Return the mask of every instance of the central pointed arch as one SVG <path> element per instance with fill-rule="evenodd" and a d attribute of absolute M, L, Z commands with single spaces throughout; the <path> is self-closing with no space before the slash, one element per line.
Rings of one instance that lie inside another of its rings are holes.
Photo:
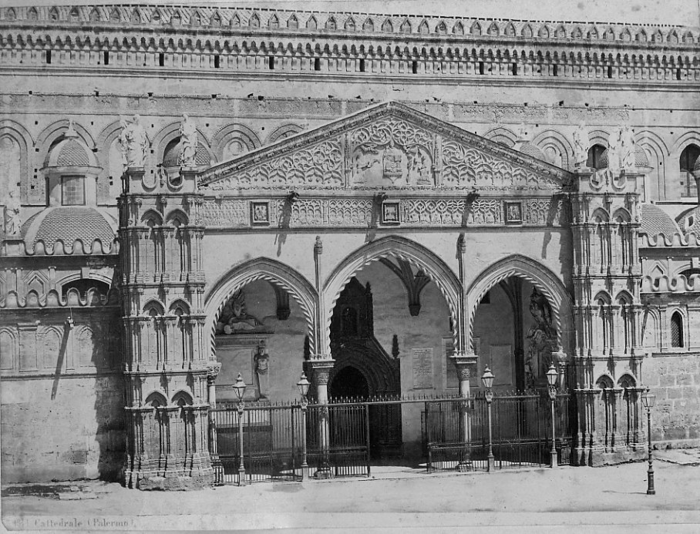
<path fill-rule="evenodd" d="M 240 289 L 251 282 L 258 280 L 265 280 L 287 291 L 299 304 L 306 320 L 309 340 L 309 347 L 313 355 L 316 345 L 316 312 L 318 299 L 316 290 L 305 277 L 292 268 L 278 261 L 268 258 L 260 257 L 238 265 L 218 279 L 213 285 L 205 300 L 205 312 L 206 316 L 205 331 L 209 332 L 212 355 L 215 349 L 215 340 L 216 324 L 224 306 L 229 298 Z"/>
<path fill-rule="evenodd" d="M 468 291 L 466 300 L 469 304 L 468 317 L 470 326 L 469 331 L 469 347 L 473 342 L 473 328 L 477 307 L 486 293 L 498 283 L 512 276 L 519 277 L 529 281 L 547 298 L 552 310 L 560 344 L 566 352 L 572 349 L 573 322 L 571 297 L 563 283 L 552 271 L 535 260 L 518 254 L 514 254 L 496 262 L 482 272 L 473 282 Z"/>
<path fill-rule="evenodd" d="M 334 306 L 343 289 L 350 279 L 366 265 L 382 258 L 396 257 L 407 261 L 414 266 L 425 271 L 442 293 L 447 303 L 453 322 L 455 339 L 457 339 L 461 313 L 460 298 L 462 291 L 462 286 L 456 275 L 442 259 L 424 246 L 403 237 L 391 235 L 374 241 L 358 249 L 345 258 L 334 270 L 326 281 L 323 291 L 324 311 L 322 326 L 325 330 L 324 342 L 326 346 L 321 348 L 326 354 L 330 354 L 330 327 Z"/>

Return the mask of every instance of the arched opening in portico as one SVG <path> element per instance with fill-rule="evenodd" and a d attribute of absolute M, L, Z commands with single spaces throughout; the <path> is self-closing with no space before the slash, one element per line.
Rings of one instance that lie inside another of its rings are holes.
<path fill-rule="evenodd" d="M 457 392 L 456 369 L 450 358 L 454 350 L 458 320 L 460 285 L 456 277 L 438 256 L 412 241 L 394 235 L 364 246 L 348 256 L 329 277 L 325 290 L 329 352 L 335 362 L 328 381 L 330 396 L 395 398 L 401 395 L 438 395 Z M 373 459 L 415 456 L 420 449 L 421 431 L 420 405 L 396 404 L 369 406 L 370 452 Z M 446 377 L 455 377 L 454 383 L 446 381 Z"/>
<path fill-rule="evenodd" d="M 520 390 L 545 387 L 546 383 L 546 372 L 552 362 L 557 366 L 563 381 L 559 383 L 567 388 L 573 377 L 567 376 L 568 356 L 572 348 L 572 320 L 571 299 L 561 280 L 548 269 L 534 260 L 520 255 L 512 255 L 497 262 L 481 273 L 472 284 L 466 296 L 469 307 L 470 337 L 469 342 L 479 358 L 479 377 L 488 364 L 496 377 L 495 385 L 505 389 L 515 389 Z"/>
<path fill-rule="evenodd" d="M 552 353 L 557 351 L 557 332 L 553 322 L 551 305 L 545 296 L 527 279 L 517 276 L 510 276 L 494 285 L 481 299 L 476 310 L 473 331 L 474 352 L 480 356 L 482 371 L 487 365 L 495 376 L 494 385 L 495 391 L 513 390 L 522 391 L 543 388 L 546 384 L 546 373 L 553 360 Z"/>
<path fill-rule="evenodd" d="M 216 381 L 216 401 L 223 402 L 236 400 L 231 387 L 240 373 L 247 386 L 245 400 L 263 402 L 287 402 L 298 398 L 297 383 L 303 369 L 303 363 L 315 350 L 315 325 L 316 293 L 310 283 L 300 274 L 278 261 L 265 258 L 259 258 L 237 266 L 215 283 L 206 300 L 205 306 L 206 322 L 205 331 L 210 335 L 211 351 L 210 360 L 221 364 Z"/>

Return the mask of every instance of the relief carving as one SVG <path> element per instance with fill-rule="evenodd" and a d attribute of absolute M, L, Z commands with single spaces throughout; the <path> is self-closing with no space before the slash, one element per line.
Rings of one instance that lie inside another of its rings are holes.
<path fill-rule="evenodd" d="M 208 227 L 245 227 L 249 226 L 250 221 L 249 217 L 248 202 L 241 200 L 228 200 L 223 202 L 219 202 L 212 200 L 205 200 L 201 208 L 201 212 L 202 224 Z"/>
<path fill-rule="evenodd" d="M 387 118 L 357 129 L 352 133 L 350 140 L 352 147 L 352 184 L 358 186 L 431 186 L 435 185 L 432 169 L 433 138 L 427 131 L 419 129 L 405 121 L 395 118 Z"/>
<path fill-rule="evenodd" d="M 209 189 L 216 190 L 238 188 L 256 188 L 282 186 L 317 187 L 341 187 L 344 183 L 342 172 L 342 150 L 338 139 L 332 139 L 307 148 L 297 149 L 291 153 L 276 157 L 259 164 L 251 166 L 239 174 L 208 186 Z"/>
<path fill-rule="evenodd" d="M 505 160 L 494 157 L 486 153 L 447 139 L 443 144 L 442 150 L 443 154 L 442 181 L 445 186 L 464 188 L 469 187 L 478 187 L 490 189 L 514 188 L 527 189 L 549 189 L 558 187 L 558 182 L 551 178 L 537 174 L 530 170 L 512 164 Z"/>

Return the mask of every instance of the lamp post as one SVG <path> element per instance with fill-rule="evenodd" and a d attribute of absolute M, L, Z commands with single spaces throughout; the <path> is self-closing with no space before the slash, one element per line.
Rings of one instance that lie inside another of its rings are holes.
<path fill-rule="evenodd" d="M 642 394 L 642 402 L 647 411 L 647 418 L 648 426 L 647 430 L 648 436 L 648 482 L 647 495 L 655 495 L 653 464 L 651 436 L 651 409 L 655 403 L 655 395 L 650 393 L 648 389 Z"/>
<path fill-rule="evenodd" d="M 548 391 L 551 403 L 552 434 L 552 443 L 550 455 L 551 457 L 550 465 L 553 469 L 557 467 L 556 435 L 555 410 L 555 403 L 557 391 L 557 385 L 558 373 L 554 366 L 553 362 L 546 374 L 548 386 Z"/>
<path fill-rule="evenodd" d="M 489 439 L 487 462 L 487 469 L 491 474 L 495 469 L 495 460 L 492 447 L 492 408 L 491 408 L 493 397 L 493 392 L 492 388 L 495 377 L 487 365 L 481 379 L 485 389 L 485 398 L 487 403 L 488 415 L 488 441 Z"/>
<path fill-rule="evenodd" d="M 238 415 L 238 428 L 239 450 L 240 461 L 238 470 L 239 478 L 239 486 L 245 485 L 245 475 L 243 441 L 243 426 L 244 404 L 243 398 L 245 393 L 246 385 L 240 373 L 239 372 L 236 382 L 233 386 L 233 389 L 239 402 L 237 407 Z"/>
<path fill-rule="evenodd" d="M 297 386 L 301 396 L 302 424 L 302 479 L 307 478 L 308 474 L 307 452 L 306 429 L 308 399 L 307 395 L 310 387 L 310 383 L 307 378 L 303 371 Z"/>

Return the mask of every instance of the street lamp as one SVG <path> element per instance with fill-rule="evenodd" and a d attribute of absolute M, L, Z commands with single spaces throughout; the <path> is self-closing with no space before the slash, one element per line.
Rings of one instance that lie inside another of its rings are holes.
<path fill-rule="evenodd" d="M 555 414 L 555 403 L 557 391 L 557 385 L 558 373 L 554 366 L 553 362 L 546 374 L 548 386 L 548 391 L 551 403 L 552 433 L 552 443 L 550 455 L 551 457 L 550 465 L 553 469 L 557 467 L 556 435 Z"/>
<path fill-rule="evenodd" d="M 648 482 L 647 495 L 655 495 L 654 478 L 654 474 L 652 462 L 653 461 L 652 456 L 651 429 L 651 409 L 655 403 L 655 395 L 651 393 L 650 394 L 648 388 L 642 395 L 642 402 L 647 411 L 647 417 L 648 427 L 647 431 L 648 435 Z"/>
<path fill-rule="evenodd" d="M 488 409 L 488 434 L 489 444 L 487 462 L 487 468 L 488 472 L 493 472 L 495 469 L 495 460 L 492 447 L 492 410 L 491 406 L 493 398 L 493 392 L 492 388 L 495 377 L 487 365 L 482 376 L 482 382 L 485 389 L 485 397 Z"/>
<path fill-rule="evenodd" d="M 238 428 L 239 450 L 239 454 L 240 460 L 238 472 L 239 476 L 239 486 L 244 485 L 245 483 L 245 475 L 243 443 L 243 425 L 244 403 L 243 399 L 246 387 L 246 385 L 240 373 L 239 372 L 236 382 L 233 386 L 233 389 L 239 402 L 237 407 L 238 415 Z"/>
<path fill-rule="evenodd" d="M 306 428 L 308 400 L 308 392 L 310 387 L 310 383 L 307 378 L 303 371 L 297 386 L 301 396 L 302 424 L 302 478 L 306 478 L 308 475 L 307 451 L 306 432 Z"/>

